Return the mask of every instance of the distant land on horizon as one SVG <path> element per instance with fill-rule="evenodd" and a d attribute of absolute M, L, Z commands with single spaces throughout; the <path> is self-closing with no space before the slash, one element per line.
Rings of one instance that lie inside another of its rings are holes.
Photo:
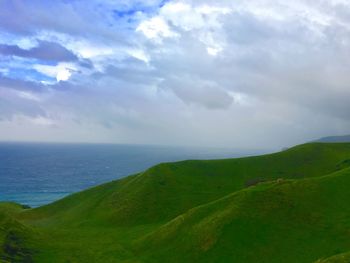
<path fill-rule="evenodd" d="M 350 142 L 350 135 L 345 135 L 341 136 L 330 136 L 321 138 L 314 142 L 322 142 L 329 143 L 333 143 L 340 142 L 338 143 Z"/>

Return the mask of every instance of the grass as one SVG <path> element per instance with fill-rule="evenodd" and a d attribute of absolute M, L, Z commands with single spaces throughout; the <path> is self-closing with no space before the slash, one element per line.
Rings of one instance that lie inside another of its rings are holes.
<path fill-rule="evenodd" d="M 337 255 L 324 259 L 320 259 L 315 262 L 316 263 L 343 263 L 350 262 L 350 253 L 348 252 L 349 253 L 344 253 Z"/>
<path fill-rule="evenodd" d="M 190 161 L 160 164 L 141 173 L 75 194 L 46 206 L 33 209 L 22 209 L 19 205 L 5 203 L 0 205 L 0 257 L 9 261 L 9 256 L 3 249 L 11 242 L 18 248 L 12 257 L 22 261 L 24 257 L 35 262 L 307 262 L 337 262 L 331 257 L 345 258 L 344 253 L 350 251 L 350 187 L 350 143 L 330 144 L 312 143 L 298 146 L 283 152 L 262 156 L 224 160 Z M 9 238 L 15 229 L 16 234 L 13 243 Z M 6 226 L 5 222 L 11 221 L 11 227 Z"/>
<path fill-rule="evenodd" d="M 349 169 L 324 177 L 300 180 L 290 180 L 262 184 L 255 187 L 237 192 L 215 201 L 195 208 L 169 222 L 147 236 L 138 241 L 139 251 L 151 251 L 154 258 L 149 262 L 196 262 L 312 262 L 323 256 L 330 256 L 343 251 L 347 251 L 350 246 L 349 218 L 350 214 L 350 193 L 346 190 L 350 183 L 350 170 Z M 180 251 L 191 251 L 191 253 L 177 253 Z"/>

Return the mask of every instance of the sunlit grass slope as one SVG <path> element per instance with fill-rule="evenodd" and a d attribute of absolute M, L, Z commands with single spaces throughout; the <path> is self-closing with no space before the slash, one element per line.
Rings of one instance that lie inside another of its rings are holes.
<path fill-rule="evenodd" d="M 258 186 L 231 194 L 219 200 L 192 209 L 169 222 L 147 236 L 138 241 L 140 251 L 149 251 L 146 258 L 150 258 L 149 262 L 160 262 L 165 259 L 169 262 L 285 262 L 312 262 L 323 256 L 327 257 L 348 250 L 350 246 L 350 193 L 349 189 L 350 181 L 350 168 L 324 177 L 300 180 L 288 180 L 262 184 Z M 181 251 L 186 253 L 177 253 Z"/>
<path fill-rule="evenodd" d="M 298 146 L 283 152 L 263 156 L 224 160 L 190 161 L 160 164 L 141 173 L 75 194 L 49 205 L 34 209 L 22 209 L 13 203 L 0 205 L 0 258 L 8 260 L 9 254 L 3 250 L 9 242 L 10 231 L 4 222 L 10 220 L 17 231 L 19 253 L 11 252 L 12 262 L 25 258 L 37 262 L 311 262 L 315 262 L 350 250 L 350 193 L 349 189 L 350 183 L 350 144 L 324 144 L 315 143 Z"/>
<path fill-rule="evenodd" d="M 327 258 L 323 259 L 320 259 L 315 262 L 316 263 L 346 263 L 350 262 L 350 252 L 346 253 L 344 253 Z"/>
<path fill-rule="evenodd" d="M 305 144 L 283 152 L 264 156 L 235 159 L 202 161 L 187 161 L 175 163 L 166 163 L 155 166 L 142 173 L 100 186 L 87 191 L 76 194 L 47 206 L 32 210 L 29 214 L 37 219 L 58 218 L 57 223 L 70 224 L 90 224 L 102 220 L 104 225 L 108 223 L 114 225 L 129 225 L 162 222 L 170 219 L 182 213 L 195 206 L 217 199 L 235 191 L 242 189 L 256 181 L 265 180 L 272 180 L 280 178 L 297 179 L 308 177 L 320 176 L 334 172 L 350 165 L 350 144 Z"/>

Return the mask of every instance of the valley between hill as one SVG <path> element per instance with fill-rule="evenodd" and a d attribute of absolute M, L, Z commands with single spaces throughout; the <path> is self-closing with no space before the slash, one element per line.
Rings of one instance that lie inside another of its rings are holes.
<path fill-rule="evenodd" d="M 311 143 L 298 146 L 282 152 L 260 156 L 234 159 L 202 161 L 188 161 L 160 164 L 140 173 L 77 193 L 51 204 L 33 209 L 25 209 L 21 205 L 12 203 L 0 203 L 0 259 L 4 262 L 186 262 L 277 262 L 310 262 L 349 262 L 350 236 L 350 143 Z"/>

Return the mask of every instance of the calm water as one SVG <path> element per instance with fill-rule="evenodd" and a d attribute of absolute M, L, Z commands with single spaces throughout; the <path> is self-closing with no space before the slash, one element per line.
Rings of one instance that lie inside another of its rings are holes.
<path fill-rule="evenodd" d="M 0 201 L 13 201 L 35 207 L 54 201 L 71 193 L 79 191 L 101 183 L 117 179 L 146 169 L 151 166 L 161 162 L 175 161 L 187 159 L 205 159 L 235 157 L 248 154 L 247 152 L 239 154 L 233 150 L 194 148 L 184 148 L 149 146 L 74 144 L 45 144 L 13 143 L 0 143 Z"/>

